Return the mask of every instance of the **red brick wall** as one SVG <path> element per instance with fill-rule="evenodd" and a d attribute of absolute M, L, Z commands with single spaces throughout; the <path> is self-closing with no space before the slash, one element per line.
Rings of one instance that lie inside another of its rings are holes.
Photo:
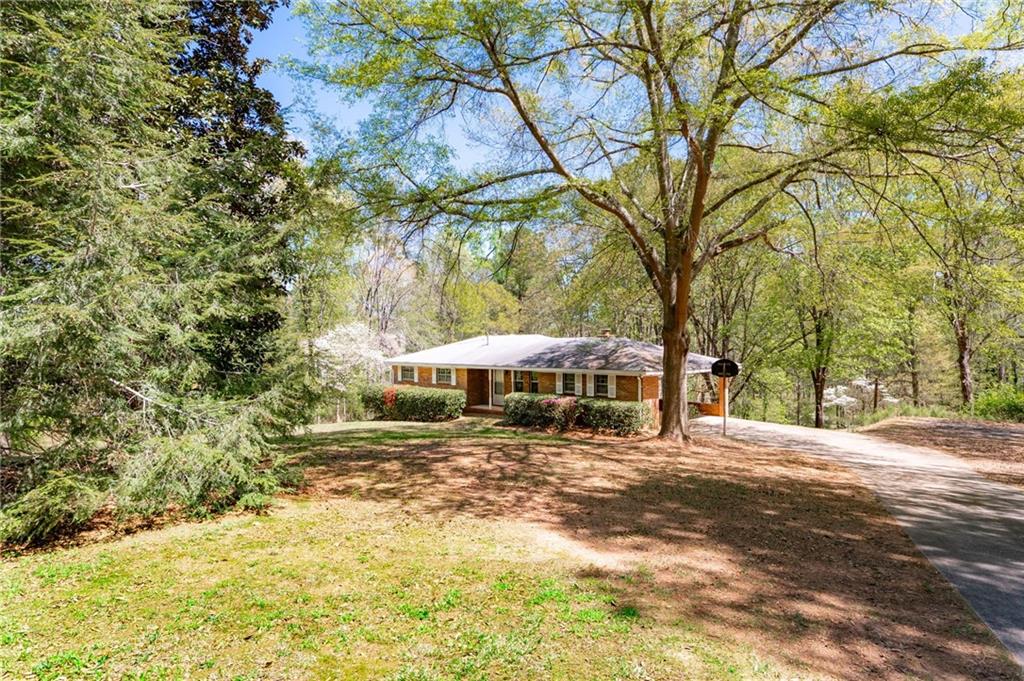
<path fill-rule="evenodd" d="M 531 381 L 534 375 L 536 375 L 539 393 L 554 393 L 556 385 L 556 377 L 555 372 L 538 372 L 522 371 L 523 392 L 530 392 L 531 388 Z M 505 387 L 506 395 L 514 391 L 513 371 L 505 371 Z"/>
<path fill-rule="evenodd" d="M 643 398 L 657 400 L 660 396 L 660 377 L 656 376 L 645 376 L 643 379 Z"/>
<path fill-rule="evenodd" d="M 416 381 L 400 381 L 400 366 L 396 365 L 392 367 L 393 378 L 396 385 L 416 385 L 424 387 L 431 387 L 467 390 L 468 378 L 467 370 L 462 368 L 452 370 L 455 372 L 456 386 L 449 383 L 436 384 L 432 383 L 433 373 L 433 367 L 415 367 Z"/>
<path fill-rule="evenodd" d="M 625 401 L 638 401 L 638 380 L 636 376 L 627 376 L 619 375 L 615 377 L 616 385 L 616 400 Z"/>
<path fill-rule="evenodd" d="M 538 388 L 540 393 L 550 394 L 556 392 L 556 374 L 553 372 L 538 372 Z"/>

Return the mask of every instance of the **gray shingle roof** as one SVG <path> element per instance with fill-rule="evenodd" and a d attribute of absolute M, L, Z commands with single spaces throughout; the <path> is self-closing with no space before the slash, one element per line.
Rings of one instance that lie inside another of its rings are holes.
<path fill-rule="evenodd" d="M 492 335 L 473 338 L 391 358 L 388 363 L 395 364 L 481 368 L 508 368 L 622 372 L 655 374 L 662 373 L 662 346 L 620 337 L 594 337 L 556 338 L 540 335 Z M 687 373 L 707 373 L 716 358 L 689 352 L 687 359 Z"/>

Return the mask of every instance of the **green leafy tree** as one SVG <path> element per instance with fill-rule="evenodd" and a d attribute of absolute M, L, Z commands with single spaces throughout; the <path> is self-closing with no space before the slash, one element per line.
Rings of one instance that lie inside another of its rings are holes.
<path fill-rule="evenodd" d="M 515 315 L 517 322 L 514 330 L 520 333 L 558 333 L 561 324 L 565 323 L 564 296 L 564 269 L 559 256 L 566 244 L 558 243 L 550 248 L 543 235 L 529 228 L 517 228 L 498 236 L 494 253 L 491 257 L 494 281 L 502 285 L 516 300 L 519 308 Z"/>
<path fill-rule="evenodd" d="M 1020 231 L 1021 214 L 1012 197 L 1024 188 L 1019 182 L 1009 186 L 995 177 L 974 175 L 937 177 L 918 189 L 913 225 L 926 245 L 921 254 L 931 265 L 937 284 L 934 289 L 935 302 L 948 323 L 955 346 L 956 367 L 962 404 L 970 407 L 976 391 L 974 366 L 978 353 L 984 348 L 1002 344 L 1012 344 L 1020 336 L 1013 331 L 1012 323 L 1024 316 L 1024 287 L 1020 284 L 1024 270 L 1024 256 L 1013 233 Z"/>
<path fill-rule="evenodd" d="M 353 283 L 353 252 L 363 236 L 351 219 L 351 204 L 337 188 L 345 170 L 334 160 L 317 160 L 306 169 L 306 189 L 302 192 L 303 202 L 286 228 L 290 235 L 290 267 L 293 271 L 288 299 L 291 322 L 299 336 L 305 340 L 308 349 L 311 342 L 351 316 L 350 301 L 356 294 Z"/>
<path fill-rule="evenodd" d="M 929 125 L 935 111 L 854 106 L 868 94 L 888 96 L 906 89 L 906 83 L 929 83 L 944 76 L 942 56 L 968 48 L 1017 48 L 1021 43 L 1014 13 L 993 13 L 983 32 L 955 39 L 938 35 L 926 22 L 931 8 L 904 3 L 807 0 L 782 4 L 752 0 L 722 4 L 681 2 L 551 3 L 445 3 L 392 0 L 369 3 L 341 1 L 298 5 L 309 22 L 313 53 L 325 57 L 306 71 L 374 101 L 377 113 L 366 129 L 367 205 L 401 205 L 408 224 L 424 229 L 438 221 L 483 226 L 529 220 L 559 196 L 572 196 L 603 215 L 627 240 L 660 303 L 665 390 L 661 437 L 686 438 L 684 370 L 692 281 L 714 256 L 760 238 L 776 225 L 763 211 L 788 199 L 787 189 L 810 180 L 815 172 L 851 171 L 851 155 L 885 146 L 914 158 L 930 152 L 951 131 Z M 494 150 L 472 173 L 456 173 L 434 134 L 446 117 L 459 110 L 469 122 L 470 137 Z M 656 178 L 652 195 L 645 197 L 637 178 Z"/>

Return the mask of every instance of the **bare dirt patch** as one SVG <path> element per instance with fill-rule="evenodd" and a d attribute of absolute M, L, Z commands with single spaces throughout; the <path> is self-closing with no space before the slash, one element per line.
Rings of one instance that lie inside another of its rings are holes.
<path fill-rule="evenodd" d="M 879 422 L 863 430 L 867 434 L 907 445 L 933 448 L 956 456 L 963 459 L 980 474 L 993 481 L 1024 487 L 1024 424 L 914 417 L 897 417 Z"/>
<path fill-rule="evenodd" d="M 846 469 L 796 453 L 701 438 L 684 451 L 653 441 L 602 438 L 564 439 L 476 436 L 471 431 L 394 441 L 349 429 L 345 434 L 321 434 L 303 442 L 296 454 L 308 465 L 309 495 L 324 498 L 343 496 L 399 503 L 417 514 L 459 515 L 534 523 L 550 542 L 562 541 L 588 556 L 594 573 L 623 581 L 631 603 L 658 622 L 684 623 L 725 639 L 742 641 L 802 674 L 853 679 L 940 678 L 949 679 L 1018 679 L 1019 671 L 987 629 L 970 612 L 953 588 L 930 566 L 874 497 Z"/>

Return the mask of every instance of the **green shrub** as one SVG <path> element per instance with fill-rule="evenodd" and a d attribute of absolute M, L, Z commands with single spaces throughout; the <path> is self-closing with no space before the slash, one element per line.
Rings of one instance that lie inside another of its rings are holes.
<path fill-rule="evenodd" d="M 410 421 L 440 421 L 451 420 L 459 418 L 466 406 L 466 394 L 463 390 L 432 388 L 411 387 L 396 390 L 395 401 L 395 407 L 400 419 Z"/>
<path fill-rule="evenodd" d="M 267 510 L 272 503 L 272 499 L 269 495 L 258 492 L 250 492 L 242 495 L 236 503 L 235 507 L 240 510 L 261 513 Z"/>
<path fill-rule="evenodd" d="M 560 396 L 551 394 L 511 393 L 505 397 L 505 423 L 532 427 L 555 428 L 563 431 L 575 427 L 579 409 L 579 400 L 573 396 Z"/>
<path fill-rule="evenodd" d="M 518 392 L 514 392 L 504 396 L 504 420 L 507 424 L 531 427 L 549 427 L 553 424 L 545 419 L 545 415 L 541 405 L 542 401 L 556 398 L 553 394 L 538 394 Z"/>
<path fill-rule="evenodd" d="M 634 434 L 641 431 L 651 421 L 650 407 L 646 403 L 619 401 L 602 398 L 580 398 L 547 394 L 511 393 L 505 397 L 505 422 L 511 425 L 548 428 L 569 429 L 579 425 L 598 431 L 606 431 L 621 435 Z"/>
<path fill-rule="evenodd" d="M 429 422 L 450 420 L 458 418 L 466 407 L 466 394 L 462 390 L 452 389 L 413 387 L 368 386 L 361 391 L 363 407 L 377 419 Z"/>
<path fill-rule="evenodd" d="M 597 398 L 581 398 L 579 402 L 579 423 L 594 430 L 612 432 L 618 435 L 628 435 L 637 433 L 643 430 L 651 421 L 651 412 L 648 404 L 644 402 L 620 401 Z"/>
<path fill-rule="evenodd" d="M 208 434 L 196 432 L 177 438 L 151 438 L 122 465 L 120 482 L 116 489 L 119 513 L 127 515 L 150 515 L 162 512 L 170 505 L 196 513 L 229 508 L 243 495 L 249 492 L 267 493 L 275 487 L 272 476 L 257 469 L 266 456 L 260 448 L 244 446 L 245 442 L 236 440 L 215 441 Z"/>
<path fill-rule="evenodd" d="M 1024 423 L 1024 391 L 1008 384 L 1004 384 L 983 392 L 975 400 L 974 411 L 977 416 L 995 420 L 1012 421 Z"/>
<path fill-rule="evenodd" d="M 75 476 L 59 474 L 23 495 L 0 513 L 0 543 L 26 545 L 41 543 L 62 534 L 78 530 L 92 517 L 102 502 L 104 494 L 84 480 Z"/>
<path fill-rule="evenodd" d="M 395 390 L 382 385 L 368 385 L 360 388 L 360 400 L 368 418 L 385 420 L 397 418 L 392 410 L 386 409 L 384 399 L 385 390 Z"/>

